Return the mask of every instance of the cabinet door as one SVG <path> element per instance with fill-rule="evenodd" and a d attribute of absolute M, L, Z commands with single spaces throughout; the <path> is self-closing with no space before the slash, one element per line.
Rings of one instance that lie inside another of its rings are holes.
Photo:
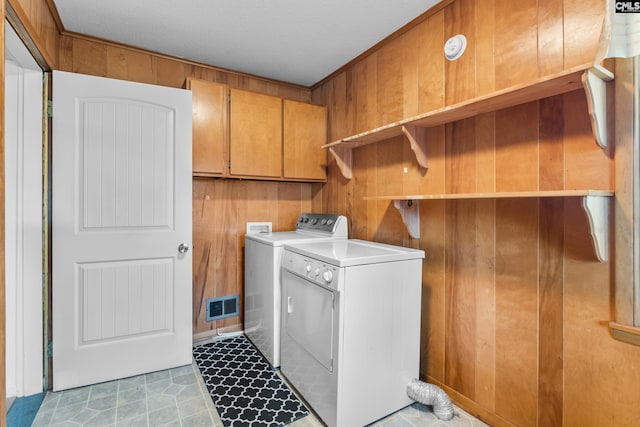
<path fill-rule="evenodd" d="M 288 100 L 284 100 L 283 138 L 284 178 L 322 180 L 326 180 L 326 151 L 320 147 L 326 143 L 326 107 Z"/>
<path fill-rule="evenodd" d="M 279 178 L 282 174 L 282 98 L 235 89 L 231 89 L 230 136 L 230 174 L 234 175 Z"/>
<path fill-rule="evenodd" d="M 191 89 L 192 93 L 193 167 L 193 175 L 225 175 L 228 167 L 228 85 L 208 81 L 193 79 L 187 79 L 187 88 Z"/>

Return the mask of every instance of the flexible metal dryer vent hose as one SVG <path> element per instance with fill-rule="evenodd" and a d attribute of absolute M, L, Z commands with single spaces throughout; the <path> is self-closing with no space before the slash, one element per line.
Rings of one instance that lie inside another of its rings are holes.
<path fill-rule="evenodd" d="M 439 419 L 447 421 L 452 419 L 454 415 L 453 406 L 447 394 L 439 387 L 433 384 L 420 381 L 416 379 L 412 379 L 407 386 L 407 395 L 412 399 L 420 403 L 427 405 L 432 406 L 435 416 Z"/>

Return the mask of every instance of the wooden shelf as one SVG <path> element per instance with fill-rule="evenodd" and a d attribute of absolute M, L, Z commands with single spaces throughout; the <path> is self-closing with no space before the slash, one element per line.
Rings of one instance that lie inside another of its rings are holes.
<path fill-rule="evenodd" d="M 365 200 L 394 200 L 394 205 L 401 215 L 403 221 L 411 237 L 420 239 L 420 225 L 419 200 L 448 200 L 481 199 L 528 198 L 569 197 L 582 197 L 582 206 L 589 222 L 591 236 L 593 241 L 595 253 L 599 261 L 604 262 L 608 260 L 609 254 L 609 198 L 614 196 L 614 191 L 596 190 L 580 190 L 537 191 L 517 192 L 469 193 L 449 194 L 407 195 L 391 196 L 374 196 L 364 197 Z"/>
<path fill-rule="evenodd" d="M 419 163 L 423 168 L 427 168 L 426 143 L 426 128 L 453 122 L 480 114 L 494 111 L 584 88 L 588 96 L 589 112 L 596 139 L 601 147 L 606 147 L 606 81 L 613 79 L 612 73 L 602 67 L 586 64 L 541 78 L 528 84 L 518 85 L 425 113 L 335 141 L 323 146 L 332 153 L 344 177 L 348 179 L 352 178 L 351 149 L 402 135 L 407 137 Z"/>
<path fill-rule="evenodd" d="M 505 192 L 474 193 L 439 194 L 415 195 L 367 196 L 363 200 L 448 200 L 471 199 L 488 199 L 511 198 L 533 198 L 556 197 L 570 197 L 595 196 L 610 197 L 614 195 L 613 191 L 585 189 L 587 190 L 568 190 L 546 191 Z"/>

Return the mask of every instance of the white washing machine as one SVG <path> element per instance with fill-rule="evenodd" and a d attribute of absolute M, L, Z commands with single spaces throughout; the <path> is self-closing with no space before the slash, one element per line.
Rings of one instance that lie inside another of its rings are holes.
<path fill-rule="evenodd" d="M 283 256 L 282 286 L 283 312 L 281 340 L 281 372 L 329 427 L 354 427 L 369 424 L 412 403 L 406 392 L 408 382 L 419 374 L 422 260 L 424 251 L 358 240 L 286 244 Z"/>
<path fill-rule="evenodd" d="M 246 234 L 245 239 L 244 313 L 244 324 L 245 334 L 274 368 L 280 367 L 280 341 L 281 295 L 280 277 L 282 252 L 285 244 L 297 242 L 315 242 L 340 239 L 346 240 L 348 236 L 347 218 L 340 215 L 307 213 L 299 216 L 295 231 Z"/>

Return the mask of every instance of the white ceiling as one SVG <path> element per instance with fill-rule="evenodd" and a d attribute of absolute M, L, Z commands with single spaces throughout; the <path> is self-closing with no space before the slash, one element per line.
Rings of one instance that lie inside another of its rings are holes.
<path fill-rule="evenodd" d="M 53 0 L 66 30 L 139 47 L 149 50 L 262 77 L 309 86 L 321 80 L 442 0 L 158 0 Z"/>

